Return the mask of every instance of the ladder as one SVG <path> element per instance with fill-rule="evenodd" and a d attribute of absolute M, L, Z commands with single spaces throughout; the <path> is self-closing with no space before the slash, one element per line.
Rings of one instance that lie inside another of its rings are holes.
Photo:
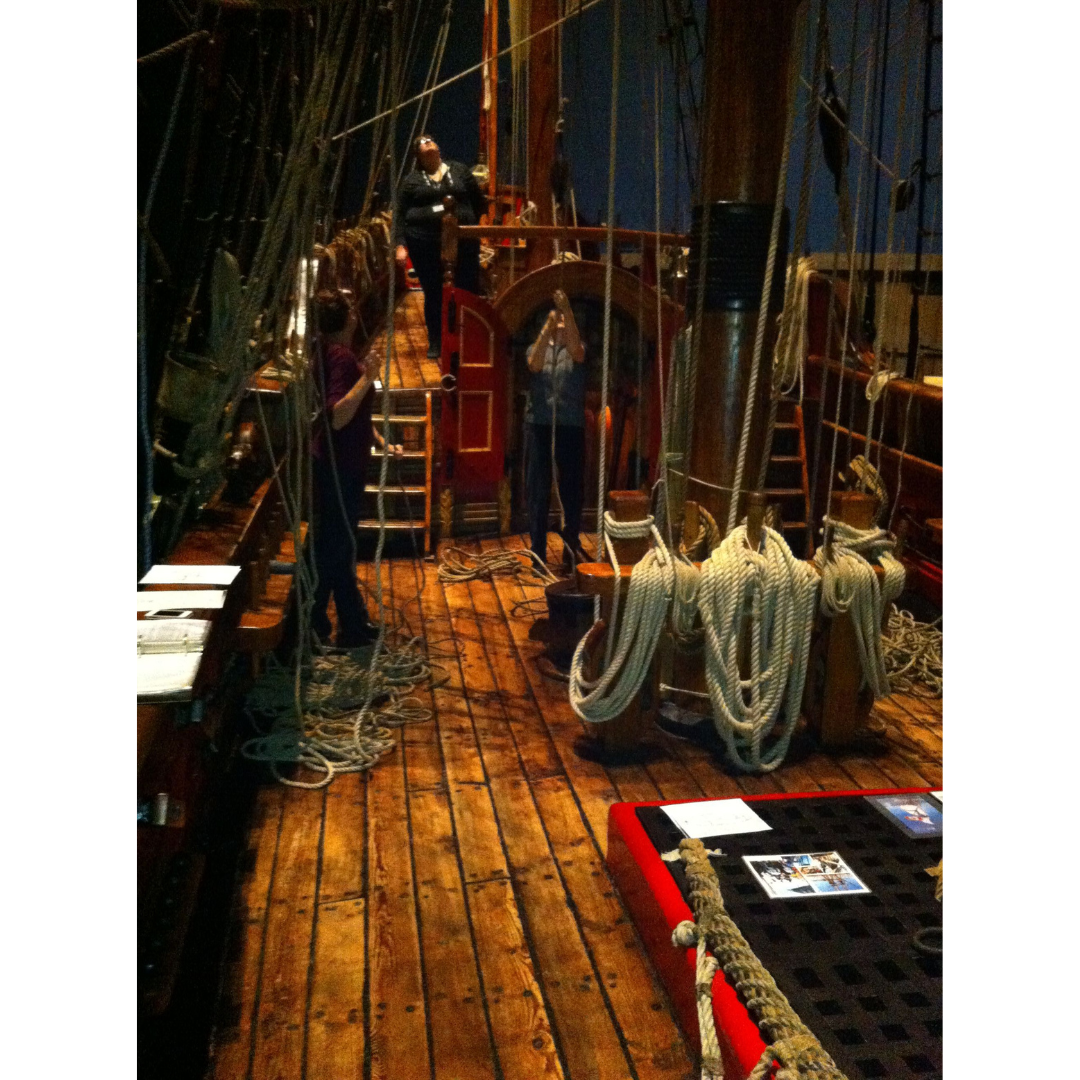
<path fill-rule="evenodd" d="M 423 554 L 431 552 L 431 502 L 433 445 L 432 404 L 431 390 L 390 389 L 390 442 L 403 445 L 404 453 L 401 459 L 390 457 L 384 496 L 387 516 L 385 523 L 387 530 L 398 532 L 423 531 Z M 361 531 L 377 531 L 379 526 L 377 503 L 379 487 L 377 469 L 371 469 L 364 491 L 365 515 L 357 524 Z M 373 463 L 379 461 L 388 451 L 373 445 L 371 452 Z M 372 424 L 381 433 L 384 420 L 383 413 L 372 414 Z M 381 392 L 377 392 L 377 400 L 381 399 Z"/>
<path fill-rule="evenodd" d="M 810 524 L 809 484 L 804 426 L 801 406 L 791 399 L 781 398 L 779 402 L 769 464 L 766 476 L 765 492 L 767 504 L 778 504 L 781 512 L 782 535 L 797 558 L 812 558 L 813 546 Z"/>

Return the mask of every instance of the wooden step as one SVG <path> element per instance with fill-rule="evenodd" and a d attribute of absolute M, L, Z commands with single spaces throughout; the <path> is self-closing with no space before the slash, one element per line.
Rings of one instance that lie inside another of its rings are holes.
<path fill-rule="evenodd" d="M 802 460 L 801 456 L 796 454 L 797 455 L 773 455 L 769 458 L 771 463 L 784 464 L 789 464 L 800 463 L 801 465 Z"/>
<path fill-rule="evenodd" d="M 383 488 L 384 494 L 425 494 L 427 489 L 424 485 L 387 485 Z M 376 494 L 379 492 L 379 484 L 367 484 L 364 489 L 365 493 Z"/>
<path fill-rule="evenodd" d="M 804 493 L 802 488 L 766 488 L 765 493 L 766 497 L 772 496 L 781 498 L 786 497 L 792 497 L 797 496 L 802 497 Z"/>
<path fill-rule="evenodd" d="M 375 458 L 380 458 L 384 456 L 390 456 L 391 458 L 408 459 L 423 459 L 427 456 L 424 450 L 406 450 L 400 455 L 388 454 L 383 450 L 372 446 L 371 452 L 371 456 Z M 422 422 L 422 418 L 417 422 Z"/>
<path fill-rule="evenodd" d="M 390 423 L 427 425 L 427 419 L 425 415 L 405 414 L 392 414 L 389 418 Z M 382 424 L 386 418 L 383 414 L 373 414 L 371 418 L 373 423 Z"/>
<path fill-rule="evenodd" d="M 386 530 L 395 530 L 399 531 L 410 530 L 422 530 L 426 527 L 422 520 L 416 521 L 392 520 L 388 519 L 385 523 Z M 362 519 L 357 523 L 357 527 L 361 529 L 372 530 L 377 530 L 381 527 L 378 519 Z"/>

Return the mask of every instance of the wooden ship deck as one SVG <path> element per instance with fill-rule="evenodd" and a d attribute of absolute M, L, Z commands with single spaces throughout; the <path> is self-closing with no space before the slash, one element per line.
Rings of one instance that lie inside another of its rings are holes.
<path fill-rule="evenodd" d="M 446 684 L 419 692 L 433 718 L 393 731 L 394 750 L 367 773 L 340 776 L 325 790 L 290 789 L 267 778 L 258 786 L 234 893 L 207 1080 L 340 1080 L 347 1077 L 456 1079 L 557 1077 L 597 1080 L 690 1078 L 695 1061 L 604 865 L 607 810 L 614 802 L 735 796 L 743 794 L 942 785 L 942 702 L 896 695 L 875 705 L 872 720 L 880 732 L 852 751 L 826 755 L 803 736 L 777 771 L 758 777 L 732 774 L 716 751 L 655 729 L 652 748 L 640 764 L 603 765 L 581 754 L 587 726 L 572 713 L 564 684 L 537 662 L 544 645 L 529 635 L 533 620 L 520 602 L 543 600 L 543 590 L 506 577 L 443 585 L 430 558 L 396 557 L 382 564 L 388 618 L 406 635 L 421 635 L 445 672 Z M 432 387 L 435 365 L 423 360 L 418 294 L 409 294 L 397 308 L 393 389 Z M 524 536 L 455 542 L 473 551 L 524 546 Z M 373 566 L 362 561 L 358 573 L 371 592 Z"/>
<path fill-rule="evenodd" d="M 571 712 L 563 684 L 543 675 L 535 661 L 543 647 L 529 638 L 530 620 L 513 616 L 515 604 L 542 591 L 503 580 L 441 585 L 430 562 L 392 558 L 384 567 L 384 587 L 394 610 L 442 656 L 448 684 L 422 694 L 435 718 L 394 732 L 395 750 L 367 773 L 338 777 L 326 791 L 297 790 L 268 781 L 260 788 L 247 837 L 246 869 L 238 884 L 210 1076 L 215 1080 L 366 1077 L 681 1078 L 694 1074 L 692 1059 L 604 865 L 607 811 L 612 802 L 941 784 L 941 702 L 895 696 L 874 708 L 885 733 L 871 746 L 835 757 L 798 746 L 779 770 L 763 777 L 732 776 L 708 750 L 656 730 L 655 751 L 645 764 L 604 767 L 576 753 L 585 725 Z"/>

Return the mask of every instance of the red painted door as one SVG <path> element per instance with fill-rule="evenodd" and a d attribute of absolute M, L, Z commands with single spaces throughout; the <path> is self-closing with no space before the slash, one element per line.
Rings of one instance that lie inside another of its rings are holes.
<path fill-rule="evenodd" d="M 452 488 L 454 502 L 497 502 L 499 485 L 506 474 L 505 447 L 507 368 L 510 361 L 507 329 L 486 299 L 452 286 L 444 286 L 441 366 L 442 382 L 441 444 L 442 448 L 442 486 Z"/>

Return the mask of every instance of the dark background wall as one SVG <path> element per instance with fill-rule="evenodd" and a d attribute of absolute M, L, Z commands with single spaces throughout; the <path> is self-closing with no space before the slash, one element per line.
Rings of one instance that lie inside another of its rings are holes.
<path fill-rule="evenodd" d="M 692 198 L 678 135 L 671 58 L 666 45 L 657 44 L 655 0 L 622 0 L 618 110 L 616 202 L 619 223 L 630 228 L 654 227 L 654 170 L 653 73 L 658 54 L 661 67 L 661 218 L 664 229 L 687 229 Z M 564 25 L 563 66 L 567 149 L 580 213 L 594 223 L 606 220 L 612 48 L 612 8 L 610 3 L 600 3 Z M 878 148 L 877 120 L 881 90 L 873 61 L 877 20 L 884 17 L 885 0 L 829 0 L 830 52 L 840 94 L 848 103 L 851 130 L 876 154 Z M 925 0 L 891 0 L 881 163 L 893 172 L 903 68 L 907 65 L 906 112 L 901 133 L 898 177 L 907 176 L 920 151 Z M 471 163 L 477 156 L 481 82 L 477 72 L 435 94 L 428 126 L 447 155 Z M 885 246 L 891 176 L 870 162 L 869 153 L 853 142 L 849 164 L 851 201 L 859 210 L 859 250 L 869 246 L 869 213 L 874 193 L 874 172 L 881 176 L 878 204 L 877 251 Z M 483 0 L 453 0 L 453 18 L 442 71 L 443 79 L 480 61 Z M 836 201 L 832 179 L 824 167 L 816 125 L 807 248 L 816 251 L 833 251 L 836 241 Z M 510 180 L 511 67 L 508 55 L 500 61 L 500 178 Z M 787 201 L 793 213 L 798 203 L 804 148 L 803 129 L 808 88 L 800 83 L 800 106 L 792 142 Z M 346 209 L 352 210 L 367 174 L 371 130 L 356 135 L 350 151 L 350 184 L 344 196 Z M 894 250 L 914 250 L 915 205 L 897 219 Z M 439 21 L 438 12 L 429 22 L 414 77 L 413 93 L 420 90 Z M 935 178 L 927 190 L 926 227 L 941 232 L 940 180 Z M 940 116 L 930 122 L 929 171 L 939 174 L 942 151 Z M 802 69 L 805 80 L 811 80 L 817 1 L 813 0 Z M 934 107 L 941 105 L 941 47 L 933 55 L 931 97 Z M 412 109 L 403 111 L 399 128 L 399 153 L 412 121 Z M 692 0 L 701 34 L 705 35 L 705 0 Z M 500 48 L 509 44 L 506 2 L 501 9 Z M 941 236 L 927 237 L 925 251 L 941 252 Z M 690 69 L 700 86 L 701 60 Z M 940 3 L 935 17 L 940 34 Z"/>

